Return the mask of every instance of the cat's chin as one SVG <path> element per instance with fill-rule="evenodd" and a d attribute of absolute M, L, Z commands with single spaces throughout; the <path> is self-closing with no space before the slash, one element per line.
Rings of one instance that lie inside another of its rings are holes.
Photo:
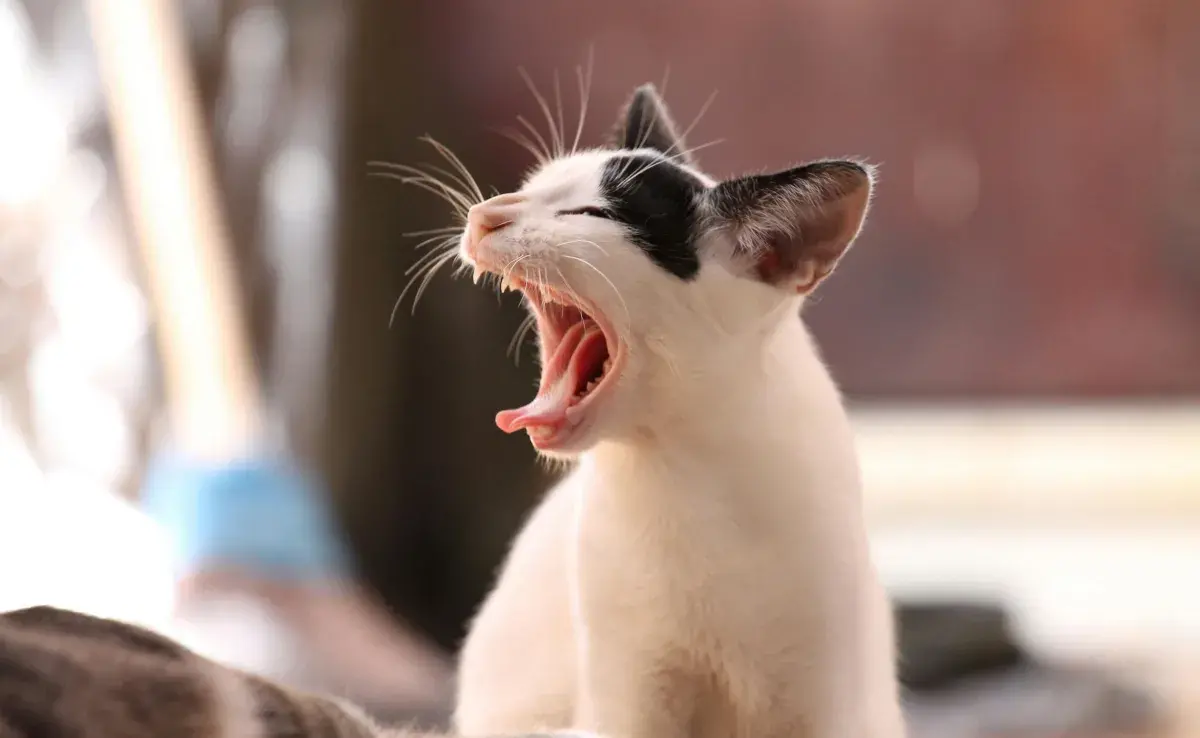
<path fill-rule="evenodd" d="M 582 421 L 581 425 L 561 431 L 547 437 L 539 437 L 529 433 L 530 444 L 543 456 L 563 461 L 571 461 L 588 451 L 598 440 L 594 431 L 596 424 L 593 417 L 589 416 Z"/>

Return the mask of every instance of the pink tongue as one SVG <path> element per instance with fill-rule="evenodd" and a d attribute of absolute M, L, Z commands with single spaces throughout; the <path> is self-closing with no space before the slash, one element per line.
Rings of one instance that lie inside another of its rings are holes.
<path fill-rule="evenodd" d="M 555 352 L 544 368 L 541 385 L 535 399 L 524 407 L 502 411 L 497 414 L 495 420 L 498 427 L 506 433 L 511 433 L 533 426 L 544 426 L 556 430 L 566 423 L 566 412 L 575 393 L 577 383 L 576 372 L 571 371 L 571 360 L 590 333 L 600 329 L 591 321 L 582 321 L 572 326 L 563 336 Z"/>

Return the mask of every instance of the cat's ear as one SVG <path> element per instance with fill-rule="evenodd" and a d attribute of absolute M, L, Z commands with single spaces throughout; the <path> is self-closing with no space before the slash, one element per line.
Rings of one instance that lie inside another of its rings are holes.
<path fill-rule="evenodd" d="M 817 162 L 771 174 L 743 177 L 722 182 L 706 192 L 706 210 L 713 226 L 729 234 L 734 241 L 737 258 L 749 263 L 757 276 L 762 281 L 807 295 L 830 273 L 858 235 L 868 210 L 875 175 L 873 166 L 841 160 Z"/>
<path fill-rule="evenodd" d="M 646 83 L 635 90 L 620 116 L 612 138 L 614 147 L 625 149 L 650 148 L 673 158 L 681 164 L 694 165 L 675 124 L 654 85 Z"/>

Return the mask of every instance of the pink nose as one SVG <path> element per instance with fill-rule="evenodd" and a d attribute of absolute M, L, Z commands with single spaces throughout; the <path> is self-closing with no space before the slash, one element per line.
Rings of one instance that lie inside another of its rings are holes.
<path fill-rule="evenodd" d="M 510 224 L 516 220 L 526 197 L 517 193 L 507 193 L 489 199 L 474 205 L 468 210 L 467 227 L 470 242 L 473 247 L 485 236 Z"/>

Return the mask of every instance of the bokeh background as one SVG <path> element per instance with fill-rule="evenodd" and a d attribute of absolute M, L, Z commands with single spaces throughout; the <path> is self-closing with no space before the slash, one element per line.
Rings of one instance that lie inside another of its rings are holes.
<path fill-rule="evenodd" d="M 634 85 L 655 80 L 690 135 L 705 169 L 720 177 L 828 156 L 859 155 L 883 165 L 873 216 L 858 244 L 807 314 L 851 405 L 862 443 L 868 514 L 881 572 L 907 609 L 906 660 L 963 663 L 926 687 L 914 676 L 913 714 L 926 721 L 921 735 L 1188 735 L 1200 635 L 1200 100 L 1200 4 L 1187 0 L 840 0 L 563 3 L 189 0 L 179 3 L 257 370 L 281 436 L 327 487 L 363 578 L 391 608 L 448 649 L 454 649 L 521 519 L 549 482 L 524 439 L 495 431 L 492 413 L 525 402 L 536 369 L 505 354 L 523 313 L 516 302 L 443 277 L 433 281 L 413 316 L 408 302 L 388 321 L 417 253 L 405 233 L 450 224 L 447 207 L 422 191 L 367 175 L 367 161 L 437 161 L 418 136 L 429 132 L 454 150 L 484 186 L 511 189 L 531 162 L 529 154 L 492 130 L 541 115 L 517 68 L 551 96 L 558 78 L 570 129 L 578 106 L 577 69 L 594 61 L 583 141 L 599 144 Z M 87 16 L 79 0 L 0 0 L 0 456 L 0 608 L 45 601 L 152 623 L 170 609 L 170 577 L 152 554 L 164 533 L 137 511 L 141 475 L 161 440 L 164 404 L 153 306 L 144 285 Z M 957 640 L 954 613 L 921 609 L 934 602 L 1001 607 L 1011 633 L 962 615 L 983 630 Z"/>

